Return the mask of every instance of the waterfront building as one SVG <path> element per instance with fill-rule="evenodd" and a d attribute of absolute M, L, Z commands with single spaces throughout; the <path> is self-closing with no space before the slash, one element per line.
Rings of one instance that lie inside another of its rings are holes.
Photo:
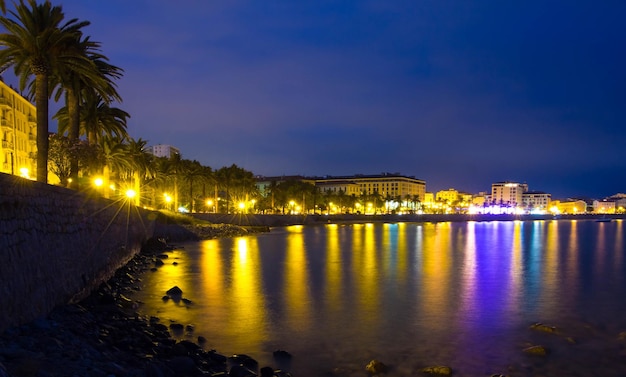
<path fill-rule="evenodd" d="M 0 172 L 9 174 L 18 175 L 28 178 L 36 177 L 36 159 L 37 155 L 36 136 L 36 107 L 19 94 L 12 88 L 0 80 L 0 124 L 1 128 L 0 159 Z"/>
<path fill-rule="evenodd" d="M 553 200 L 550 204 L 550 212 L 558 214 L 582 214 L 587 212 L 587 203 L 583 200 L 567 200 L 563 201 L 559 200 Z"/>
<path fill-rule="evenodd" d="M 315 181 L 315 186 L 319 189 L 321 193 L 329 193 L 336 194 L 341 192 L 348 196 L 352 196 L 356 197 L 360 196 L 361 190 L 360 185 L 352 181 L 348 180 L 342 181 L 316 182 Z"/>
<path fill-rule="evenodd" d="M 485 192 L 479 192 L 479 193 L 472 196 L 471 200 L 471 204 L 476 207 L 481 207 L 490 202 L 490 195 Z"/>
<path fill-rule="evenodd" d="M 162 144 L 158 144 L 156 145 L 147 147 L 145 151 L 157 157 L 163 157 L 170 158 L 175 155 L 180 155 L 180 150 L 174 146 Z"/>
<path fill-rule="evenodd" d="M 379 175 L 365 175 L 359 174 L 351 176 L 343 176 L 335 177 L 329 176 L 322 178 L 315 178 L 316 185 L 348 181 L 355 183 L 359 186 L 360 195 L 370 195 L 377 194 L 384 198 L 398 198 L 405 200 L 415 198 L 421 202 L 424 202 L 426 185 L 425 181 L 416 178 L 412 176 L 405 176 L 398 173 L 384 173 Z"/>
<path fill-rule="evenodd" d="M 491 199 L 491 203 L 495 205 L 504 205 L 512 207 L 517 207 L 523 205 L 523 193 L 528 192 L 528 185 L 519 183 L 505 181 L 505 182 L 492 183 Z"/>
<path fill-rule="evenodd" d="M 434 203 L 435 201 L 435 194 L 431 192 L 426 192 L 424 196 L 423 204 L 428 205 L 430 205 Z"/>
<path fill-rule="evenodd" d="M 522 194 L 522 201 L 524 208 L 531 212 L 544 212 L 549 210 L 550 206 L 551 198 L 551 194 L 543 192 L 537 191 L 528 191 Z"/>
<path fill-rule="evenodd" d="M 441 190 L 436 193 L 436 201 L 444 202 L 448 204 L 451 204 L 456 202 L 459 201 L 460 193 L 455 189 L 451 188 L 447 190 Z"/>
<path fill-rule="evenodd" d="M 605 214 L 615 213 L 616 209 L 616 205 L 615 201 L 604 199 L 606 200 L 594 200 L 593 203 L 593 211 L 594 213 Z"/>

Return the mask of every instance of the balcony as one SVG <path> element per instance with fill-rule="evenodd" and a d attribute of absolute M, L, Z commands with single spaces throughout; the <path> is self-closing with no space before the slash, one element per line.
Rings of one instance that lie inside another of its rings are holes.
<path fill-rule="evenodd" d="M 2 141 L 2 148 L 5 149 L 13 149 L 13 143 L 11 141 L 3 140 Z"/>
<path fill-rule="evenodd" d="M 13 126 L 11 122 L 9 122 L 9 120 L 5 118 L 1 119 L 0 120 L 0 128 L 1 126 L 3 130 L 9 131 L 13 131 Z"/>
<path fill-rule="evenodd" d="M 28 122 L 31 123 L 35 123 L 36 125 L 36 116 L 34 116 L 30 114 L 28 116 Z"/>
<path fill-rule="evenodd" d="M 36 135 L 32 133 L 29 133 L 28 136 L 29 141 L 32 143 L 36 143 Z"/>
<path fill-rule="evenodd" d="M 11 100 L 5 97 L 0 97 L 0 108 L 12 108 L 12 105 Z"/>
<path fill-rule="evenodd" d="M 35 152 L 30 152 L 29 154 L 29 158 L 35 160 L 37 159 L 37 153 Z"/>

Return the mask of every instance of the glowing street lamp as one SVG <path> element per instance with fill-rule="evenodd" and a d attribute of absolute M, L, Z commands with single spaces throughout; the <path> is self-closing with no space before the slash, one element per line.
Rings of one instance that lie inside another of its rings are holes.
<path fill-rule="evenodd" d="M 25 167 L 23 167 L 19 169 L 20 171 L 20 176 L 23 178 L 29 178 L 29 169 Z"/>
<path fill-rule="evenodd" d="M 213 200 L 209 199 L 206 202 L 207 206 L 209 210 L 210 211 L 213 206 L 214 203 Z"/>
<path fill-rule="evenodd" d="M 134 198 L 136 196 L 136 192 L 132 189 L 128 189 L 125 193 L 126 197 L 130 199 Z"/>
<path fill-rule="evenodd" d="M 169 210 L 170 206 L 171 201 L 172 203 L 172 198 L 169 194 L 165 193 L 164 194 L 164 201 L 165 201 L 167 205 L 167 209 Z"/>
<path fill-rule="evenodd" d="M 93 182 L 95 186 L 99 188 L 103 186 L 104 182 L 102 178 L 100 177 L 96 177 Z"/>

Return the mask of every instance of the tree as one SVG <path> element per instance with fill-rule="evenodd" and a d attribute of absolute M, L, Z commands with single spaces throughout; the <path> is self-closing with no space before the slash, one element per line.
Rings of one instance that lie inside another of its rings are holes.
<path fill-rule="evenodd" d="M 71 141 L 76 142 L 80 135 L 80 126 L 81 104 L 83 100 L 83 93 L 88 93 L 92 96 L 99 96 L 109 103 L 111 99 L 122 100 L 117 92 L 113 80 L 122 77 L 122 69 L 108 64 L 106 57 L 99 53 L 100 44 L 92 41 L 87 37 L 80 40 L 76 40 L 73 48 L 77 54 L 81 54 L 93 63 L 89 65 L 85 64 L 77 66 L 71 65 L 60 67 L 58 71 L 61 85 L 54 100 L 58 101 L 62 93 L 65 93 L 68 130 L 68 135 Z M 78 165 L 78 160 L 74 157 L 71 162 L 72 168 L 73 187 L 77 189 Z"/>
<path fill-rule="evenodd" d="M 86 91 L 83 95 L 83 101 L 81 106 L 80 123 L 80 135 L 85 135 L 90 144 L 98 144 L 103 137 L 116 137 L 122 139 L 128 139 L 130 138 L 127 132 L 127 121 L 130 116 L 127 112 L 115 107 L 111 107 L 109 103 L 97 93 Z M 67 107 L 63 107 L 53 117 L 59 121 L 59 133 L 68 133 L 70 125 L 69 112 Z"/>
<path fill-rule="evenodd" d="M 182 160 L 181 167 L 181 173 L 182 177 L 188 185 L 189 191 L 190 208 L 191 213 L 196 211 L 195 206 L 194 193 L 193 195 L 194 182 L 198 181 L 202 178 L 205 173 L 203 166 L 196 160 L 191 161 L 189 160 Z"/>
<path fill-rule="evenodd" d="M 216 179 L 220 188 L 225 191 L 226 213 L 230 213 L 230 206 L 231 202 L 241 201 L 249 199 L 250 195 L 255 195 L 257 190 L 253 173 L 248 171 L 234 164 L 229 167 L 223 167 L 216 171 L 215 174 Z"/>
<path fill-rule="evenodd" d="M 109 198 L 109 189 L 110 175 L 112 171 L 118 173 L 129 168 L 130 162 L 128 158 L 127 147 L 123 142 L 123 141 L 117 138 L 102 138 L 99 144 L 101 156 L 103 181 L 104 181 L 104 197 Z"/>
<path fill-rule="evenodd" d="M 1 71 L 13 65 L 14 73 L 19 79 L 20 90 L 24 90 L 34 75 L 34 83 L 31 87 L 30 98 L 34 97 L 37 117 L 37 180 L 46 183 L 49 142 L 48 137 L 48 102 L 51 91 L 49 85 L 55 75 L 60 67 L 69 65 L 82 66 L 92 64 L 83 56 L 77 55 L 70 47 L 82 35 L 81 29 L 90 23 L 85 21 L 79 22 L 76 18 L 63 23 L 65 16 L 60 6 L 52 6 L 48 0 L 38 5 L 35 0 L 28 0 L 27 4 L 22 1 L 16 5 L 16 10 L 9 12 L 16 20 L 0 17 L 0 24 L 9 32 L 0 34 L 0 45 L 4 47 L 0 52 L 0 63 Z"/>

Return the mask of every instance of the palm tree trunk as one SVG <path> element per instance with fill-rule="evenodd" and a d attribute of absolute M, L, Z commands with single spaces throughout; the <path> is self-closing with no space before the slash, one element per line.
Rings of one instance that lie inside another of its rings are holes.
<path fill-rule="evenodd" d="M 140 181 L 141 181 L 139 172 L 135 171 L 133 174 L 134 187 L 133 190 L 135 191 L 134 202 L 135 206 L 140 206 L 140 189 L 141 189 L 140 185 Z"/>
<path fill-rule="evenodd" d="M 37 181 L 40 182 L 47 183 L 47 168 L 49 144 L 48 131 L 48 74 L 41 73 L 36 75 L 36 91 L 35 95 L 37 122 Z"/>
<path fill-rule="evenodd" d="M 80 124 L 79 101 L 78 97 L 73 89 L 67 87 L 66 91 L 67 95 L 67 107 L 69 119 L 69 130 L 68 134 L 72 147 L 75 147 L 78 142 L 79 136 Z M 77 153 L 72 153 L 70 156 L 70 176 L 71 180 L 70 187 L 74 189 L 78 189 L 78 171 L 79 165 Z"/>
<path fill-rule="evenodd" d="M 110 193 L 110 170 L 108 165 L 104 165 L 103 170 L 103 194 L 105 198 L 109 198 L 110 196 L 109 191 Z"/>

